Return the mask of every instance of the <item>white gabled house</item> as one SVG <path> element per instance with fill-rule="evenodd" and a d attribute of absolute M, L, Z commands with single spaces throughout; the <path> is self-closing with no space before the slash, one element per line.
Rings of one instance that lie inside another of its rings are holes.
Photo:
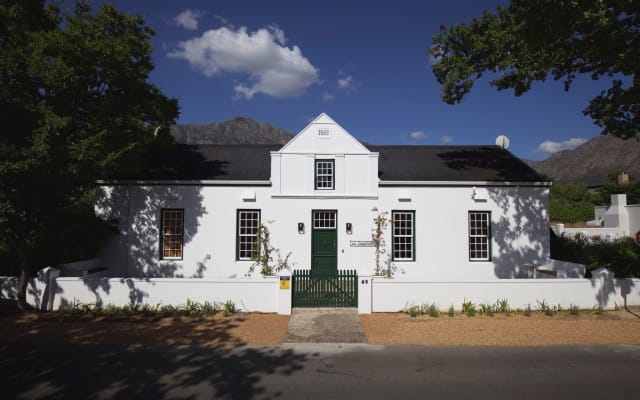
<path fill-rule="evenodd" d="M 360 313 L 395 312 L 412 305 L 436 303 L 440 308 L 459 307 L 463 301 L 488 304 L 506 298 L 512 308 L 524 308 L 541 300 L 550 305 L 611 308 L 640 303 L 640 279 L 617 279 L 608 270 L 592 271 L 592 279 L 584 279 L 584 266 L 549 259 L 549 183 L 512 154 L 498 146 L 373 146 L 360 143 L 327 115 L 321 114 L 286 145 L 178 145 L 151 161 L 148 170 L 133 179 L 100 183 L 95 211 L 104 218 L 117 218 L 120 233 L 102 249 L 99 259 L 43 270 L 27 291 L 31 302 L 41 308 L 57 308 L 65 304 L 184 304 L 187 300 L 209 303 L 231 301 L 243 310 L 290 314 L 292 307 L 317 306 L 357 306 Z M 279 249 L 282 257 L 290 253 L 289 266 L 303 271 L 282 270 L 279 277 L 262 277 L 258 271 L 247 277 L 259 247 L 258 230 L 261 223 L 268 227 L 272 246 Z M 382 267 L 393 266 L 394 278 L 372 276 L 376 265 L 376 249 L 373 245 L 374 218 L 385 215 L 391 220 L 382 233 Z M 17 280 L 0 277 L 0 298 L 11 298 Z"/>
<path fill-rule="evenodd" d="M 257 244 L 257 228 L 264 222 L 271 232 L 271 243 L 297 268 L 328 271 L 343 269 L 372 272 L 375 264 L 375 248 L 371 245 L 376 213 L 387 212 L 391 222 L 382 236 L 386 252 L 384 262 L 395 266 L 395 279 L 412 280 L 462 281 L 528 277 L 532 266 L 549 264 L 549 183 L 510 152 L 496 146 L 374 146 L 361 143 L 323 112 L 285 146 L 263 145 L 215 145 L 181 146 L 175 170 L 151 171 L 140 179 L 103 182 L 96 209 L 105 218 L 118 218 L 121 234 L 106 247 L 101 256 L 106 275 L 116 277 L 145 277 L 244 278 L 252 264 Z"/>

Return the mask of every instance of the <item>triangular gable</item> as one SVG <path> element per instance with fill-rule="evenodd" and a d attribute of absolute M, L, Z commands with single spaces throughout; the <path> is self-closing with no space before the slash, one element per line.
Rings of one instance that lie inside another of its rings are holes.
<path fill-rule="evenodd" d="M 370 154 L 369 150 L 325 113 L 322 113 L 317 117 L 299 133 L 279 150 L 279 153 L 299 153 L 326 154 Z"/>

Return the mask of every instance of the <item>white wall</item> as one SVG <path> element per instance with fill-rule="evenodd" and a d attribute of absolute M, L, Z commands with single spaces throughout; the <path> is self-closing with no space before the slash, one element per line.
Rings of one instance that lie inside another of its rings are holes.
<path fill-rule="evenodd" d="M 378 278 L 373 278 L 372 287 L 372 312 L 396 312 L 410 306 L 435 303 L 440 309 L 448 309 L 452 304 L 456 310 L 460 310 L 463 301 L 471 301 L 477 305 L 481 303 L 494 304 L 497 299 L 507 299 L 511 308 L 526 308 L 529 304 L 534 310 L 538 305 L 538 301 L 543 301 L 550 306 L 561 306 L 566 309 L 573 305 L 586 308 L 600 307 L 610 309 L 626 305 L 640 305 L 640 279 L 609 279 L 600 281 L 596 279 L 524 279 L 456 282 L 440 281 L 406 281 Z"/>
<path fill-rule="evenodd" d="M 157 277 L 216 278 L 244 277 L 252 261 L 236 261 L 236 217 L 238 209 L 261 209 L 261 218 L 271 232 L 272 244 L 284 255 L 292 251 L 290 261 L 297 268 L 310 268 L 312 210 L 325 209 L 338 210 L 338 268 L 374 271 L 374 247 L 350 247 L 350 241 L 370 241 L 376 214 L 371 211 L 375 205 L 380 211 L 415 210 L 416 222 L 416 260 L 412 262 L 395 262 L 400 278 L 452 279 L 457 280 L 526 277 L 528 273 L 523 264 L 544 264 L 548 257 L 548 206 L 546 199 L 548 189 L 544 187 L 485 187 L 482 201 L 471 199 L 472 187 L 415 187 L 408 189 L 381 186 L 378 198 L 306 198 L 270 197 L 269 187 L 189 186 L 119 186 L 102 188 L 102 197 L 96 206 L 100 214 L 119 217 L 121 234 L 103 250 L 101 257 L 103 264 L 109 268 L 109 277 Z M 184 208 L 185 240 L 183 261 L 159 261 L 159 217 L 162 208 Z M 492 260 L 487 262 L 470 262 L 468 254 L 468 211 L 490 211 L 492 219 Z M 387 254 L 391 255 L 391 226 L 384 233 Z M 241 196 L 248 191 L 255 191 L 255 201 L 244 201 Z M 297 228 L 299 222 L 305 223 L 305 233 L 299 234 Z M 346 222 L 352 223 L 352 234 L 346 234 Z"/>

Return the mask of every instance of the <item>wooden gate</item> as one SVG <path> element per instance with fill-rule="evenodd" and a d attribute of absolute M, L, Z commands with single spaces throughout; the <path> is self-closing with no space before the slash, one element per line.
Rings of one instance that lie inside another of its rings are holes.
<path fill-rule="evenodd" d="M 302 270 L 294 270 L 292 281 L 292 307 L 358 307 L 358 298 L 357 287 L 358 289 L 357 272 L 354 270 L 341 270 L 329 272 L 322 271 Z"/>

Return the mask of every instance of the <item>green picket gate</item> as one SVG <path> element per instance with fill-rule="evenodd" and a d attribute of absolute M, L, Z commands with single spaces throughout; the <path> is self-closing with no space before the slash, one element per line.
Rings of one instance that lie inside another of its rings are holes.
<path fill-rule="evenodd" d="M 358 287 L 357 274 L 356 270 L 341 270 L 332 272 L 305 270 L 294 270 L 292 278 L 292 307 L 358 307 Z"/>

